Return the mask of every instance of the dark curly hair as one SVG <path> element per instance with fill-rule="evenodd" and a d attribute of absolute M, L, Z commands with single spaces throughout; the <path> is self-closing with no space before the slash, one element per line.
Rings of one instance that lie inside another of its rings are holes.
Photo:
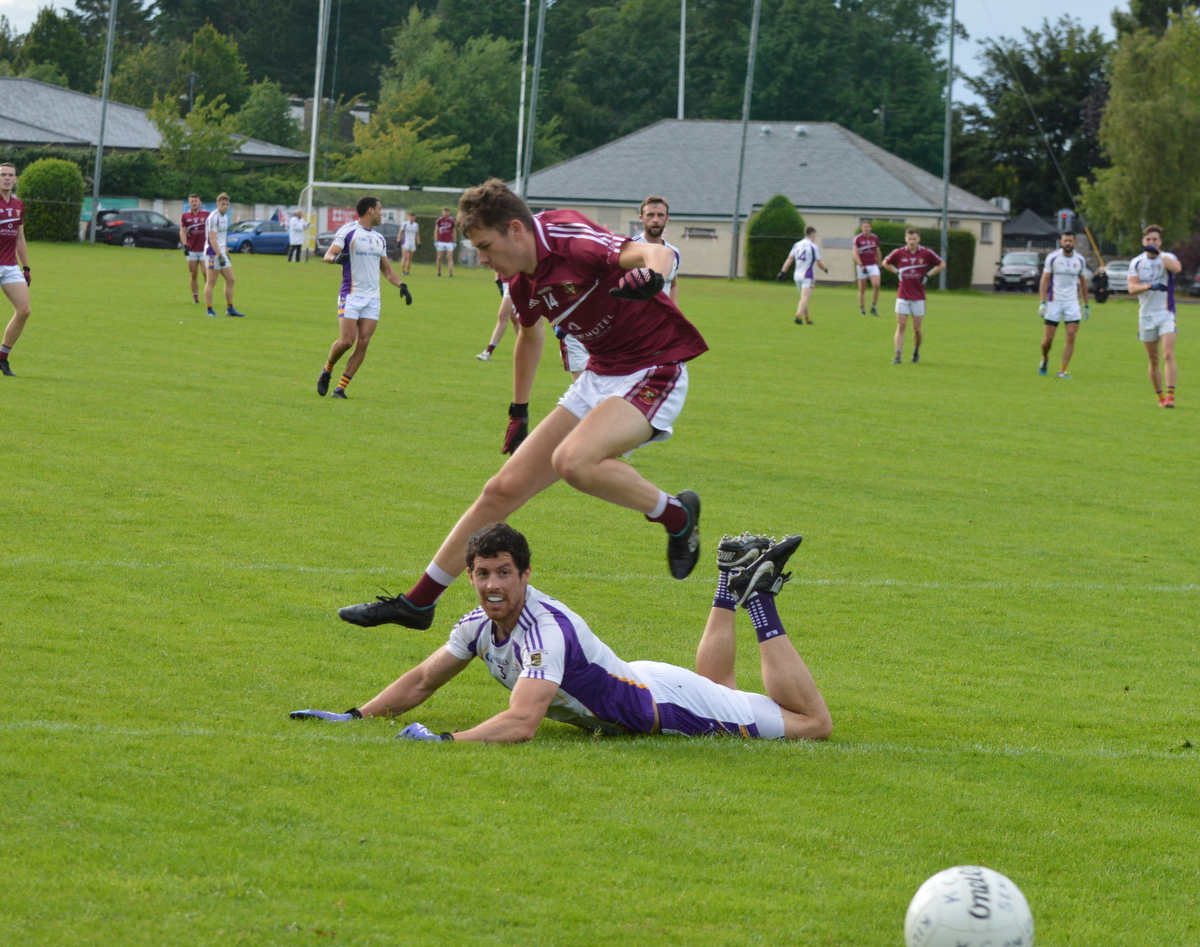
<path fill-rule="evenodd" d="M 530 568 L 531 556 L 528 544 L 525 536 L 505 523 L 495 523 L 484 527 L 477 531 L 468 539 L 466 549 L 466 562 L 468 570 L 472 570 L 476 557 L 488 559 L 495 558 L 506 552 L 510 554 L 519 572 L 523 573 Z"/>

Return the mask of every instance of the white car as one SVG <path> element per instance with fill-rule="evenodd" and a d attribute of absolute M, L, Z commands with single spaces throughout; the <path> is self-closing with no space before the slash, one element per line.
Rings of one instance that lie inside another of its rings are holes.
<path fill-rule="evenodd" d="M 1123 259 L 1121 260 L 1109 260 L 1104 267 L 1108 282 L 1109 292 L 1128 292 L 1128 271 L 1131 260 Z"/>

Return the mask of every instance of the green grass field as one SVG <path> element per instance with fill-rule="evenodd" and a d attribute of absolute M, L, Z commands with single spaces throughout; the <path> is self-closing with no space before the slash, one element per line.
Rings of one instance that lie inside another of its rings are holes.
<path fill-rule="evenodd" d="M 1099 305 L 1080 332 L 1072 382 L 1036 376 L 1040 325 L 1031 296 L 933 295 L 921 365 L 891 366 L 892 318 L 859 317 L 851 289 L 819 288 L 811 328 L 792 325 L 792 287 L 685 279 L 680 300 L 712 348 L 692 365 L 690 399 L 672 442 L 640 451 L 632 462 L 669 492 L 694 487 L 705 500 L 703 563 L 685 583 L 667 577 L 661 529 L 559 484 L 513 518 L 534 547 L 534 584 L 571 604 L 622 657 L 689 664 L 711 600 L 715 539 L 741 528 L 806 535 L 779 607 L 834 714 L 834 738 L 821 746 L 660 738 L 600 739 L 550 721 L 522 746 L 413 745 L 394 742 L 395 721 L 316 726 L 289 721 L 292 708 L 356 706 L 439 645 L 472 596 L 462 581 L 444 596 L 434 630 L 360 629 L 338 621 L 336 607 L 407 588 L 501 457 L 512 335 L 488 365 L 474 360 L 492 328 L 498 297 L 487 272 L 413 273 L 411 310 L 386 294 L 382 324 L 346 403 L 316 397 L 314 383 L 336 330 L 334 270 L 270 257 L 237 258 L 237 302 L 249 319 L 209 319 L 189 299 L 182 256 L 161 251 L 32 245 L 34 314 L 0 385 L 5 449 L 0 627 L 6 696 L 0 726 L 0 942 L 16 945 L 900 945 L 906 903 L 927 875 L 956 864 L 986 864 L 1012 877 L 1033 906 L 1039 945 L 1198 945 L 1200 937 L 1200 679 L 1197 468 L 1200 461 L 1200 371 L 1190 306 L 1181 310 L 1179 409 L 1156 408 L 1130 302 Z M 437 730 L 465 728 L 504 707 L 507 695 L 476 665 L 410 716 Z M 536 419 L 551 409 L 567 379 L 548 351 L 530 407 Z M 743 617 L 741 687 L 758 689 L 757 646 Z"/>

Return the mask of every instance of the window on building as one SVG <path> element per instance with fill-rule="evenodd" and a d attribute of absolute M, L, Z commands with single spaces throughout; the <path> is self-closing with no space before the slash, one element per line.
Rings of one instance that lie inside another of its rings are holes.
<path fill-rule="evenodd" d="M 630 220 L 628 224 L 628 236 L 631 238 L 638 236 L 645 231 L 640 220 Z"/>
<path fill-rule="evenodd" d="M 980 231 L 980 243 L 989 243 L 993 242 L 992 230 L 993 226 L 992 222 L 986 221 L 981 222 Z"/>
<path fill-rule="evenodd" d="M 684 240 L 693 239 L 703 239 L 718 240 L 716 228 L 697 227 L 684 227 L 683 236 Z"/>
<path fill-rule="evenodd" d="M 961 229 L 962 225 L 960 220 L 954 219 L 948 219 L 948 225 L 949 229 Z"/>

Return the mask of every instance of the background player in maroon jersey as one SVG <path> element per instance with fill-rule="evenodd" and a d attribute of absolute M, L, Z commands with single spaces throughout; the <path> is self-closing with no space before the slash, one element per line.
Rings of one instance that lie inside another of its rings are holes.
<path fill-rule="evenodd" d="M 441 276 L 442 263 L 444 256 L 448 267 L 448 276 L 453 278 L 454 254 L 456 243 L 456 222 L 450 215 L 450 207 L 444 207 L 442 216 L 435 221 L 435 249 L 437 257 L 437 276 Z"/>
<path fill-rule="evenodd" d="M 198 274 L 205 259 L 205 243 L 206 239 L 205 222 L 209 213 L 202 209 L 200 195 L 192 193 L 188 196 L 189 210 L 181 215 L 180 234 L 180 241 L 184 248 L 190 276 L 190 285 L 194 303 L 199 304 Z"/>
<path fill-rule="evenodd" d="M 914 338 L 913 363 L 919 362 L 919 351 L 923 338 L 923 318 L 925 314 L 925 279 L 941 272 L 947 266 L 936 253 L 920 245 L 920 230 L 914 226 L 906 230 L 905 245 L 891 252 L 883 262 L 884 267 L 899 276 L 899 286 L 895 309 L 897 316 L 897 328 L 894 339 L 895 353 L 893 364 L 901 364 L 906 321 L 910 314 L 913 319 Z"/>
<path fill-rule="evenodd" d="M 708 350 L 701 335 L 660 290 L 676 259 L 670 248 L 613 234 L 573 210 L 548 211 L 535 215 L 501 180 L 494 179 L 463 194 L 456 223 L 479 252 L 479 260 L 507 281 L 519 324 L 514 352 L 514 395 L 503 452 L 513 454 L 455 526 L 416 585 L 407 594 L 340 609 L 342 619 L 367 627 L 390 622 L 421 629 L 431 626 L 436 599 L 465 568 L 466 539 L 488 523 L 504 521 L 531 498 L 562 479 L 580 491 L 638 511 L 667 530 L 670 573 L 681 580 L 691 572 L 699 555 L 699 497 L 690 490 L 671 498 L 620 457 L 649 442 L 668 438 L 687 394 L 686 362 Z M 528 437 L 528 402 L 545 337 L 543 318 L 580 338 L 590 354 L 588 367 Z"/>
<path fill-rule="evenodd" d="M 5 330 L 0 348 L 0 373 L 9 376 L 15 375 L 9 365 L 9 353 L 19 338 L 31 313 L 29 287 L 31 276 L 23 227 L 24 203 L 13 194 L 17 183 L 16 167 L 9 163 L 0 163 L 0 288 L 14 306 L 14 315 Z"/>
<path fill-rule="evenodd" d="M 871 312 L 872 316 L 878 316 L 877 305 L 880 291 L 881 277 L 879 263 L 879 237 L 872 232 L 872 220 L 866 219 L 860 222 L 860 234 L 854 237 L 852 252 L 855 263 L 858 288 L 858 296 L 861 314 L 865 315 L 865 290 L 868 279 L 873 289 Z"/>

